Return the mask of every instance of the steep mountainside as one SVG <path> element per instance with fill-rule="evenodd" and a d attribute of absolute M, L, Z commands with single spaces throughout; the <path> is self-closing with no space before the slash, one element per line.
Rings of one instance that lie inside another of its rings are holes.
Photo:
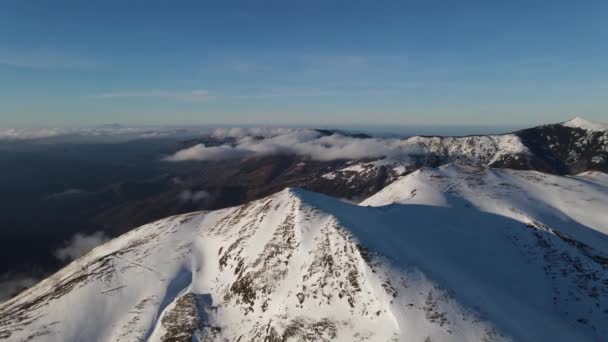
<path fill-rule="evenodd" d="M 608 172 L 608 125 L 586 121 L 580 118 L 576 118 L 566 122 L 540 126 L 522 130 L 510 134 L 498 135 L 457 137 L 416 137 L 408 138 L 406 142 L 419 145 L 422 150 L 420 164 L 428 166 L 437 166 L 451 162 L 476 166 L 533 170 L 558 174 L 574 174 L 591 170 Z"/>
<path fill-rule="evenodd" d="M 530 152 L 517 135 L 513 134 L 505 134 L 503 135 L 471 136 L 457 137 L 429 137 L 417 136 L 406 139 L 405 142 L 408 144 L 416 145 L 421 151 L 417 157 L 417 163 L 421 165 L 436 166 L 452 162 L 478 166 L 522 168 L 528 168 L 528 161 L 531 157 Z"/>
<path fill-rule="evenodd" d="M 581 243 L 577 238 L 539 222 L 527 222 L 478 210 L 471 206 L 406 205 L 398 204 L 376 207 L 357 206 L 304 190 L 290 188 L 264 199 L 234 208 L 176 216 L 143 226 L 96 249 L 0 307 L 0 339 L 21 341 L 251 341 L 594 341 L 608 334 L 607 256 L 598 248 Z M 603 180 L 592 175 L 588 183 L 599 185 Z"/>
<path fill-rule="evenodd" d="M 574 174 L 591 170 L 608 172 L 608 125 L 590 122 L 580 118 L 576 118 L 561 124 L 546 125 L 523 130 L 516 133 L 522 141 L 534 155 L 530 165 L 532 169 L 559 174 Z"/>
<path fill-rule="evenodd" d="M 472 166 L 522 170 L 534 170 L 554 174 L 576 174 L 587 171 L 595 171 L 608 172 L 608 125 L 599 123 L 590 122 L 580 118 L 576 118 L 566 122 L 540 126 L 522 130 L 509 134 L 454 137 L 428 136 L 415 136 L 403 140 L 397 146 L 410 152 L 405 156 L 391 157 L 370 161 L 351 161 L 349 167 L 333 170 L 322 177 L 328 179 L 337 179 L 343 186 L 340 194 L 333 193 L 330 187 L 321 187 L 319 191 L 340 197 L 355 198 L 359 196 L 349 196 L 347 189 L 357 189 L 362 182 L 367 185 L 373 180 L 383 188 L 400 176 L 424 166 L 435 167 L 452 163 Z M 357 193 L 351 190 L 350 194 Z"/>

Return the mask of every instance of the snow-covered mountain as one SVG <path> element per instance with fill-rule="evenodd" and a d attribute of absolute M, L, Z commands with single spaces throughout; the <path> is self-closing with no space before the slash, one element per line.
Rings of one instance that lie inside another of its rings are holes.
<path fill-rule="evenodd" d="M 496 166 L 500 167 L 510 165 L 521 167 L 525 167 L 527 159 L 531 157 L 528 149 L 516 134 L 505 134 L 503 135 L 469 136 L 459 137 L 432 137 L 416 136 L 406 139 L 407 144 L 417 145 L 422 152 L 417 158 L 425 165 L 438 165 L 450 162 L 455 162 L 478 166 Z"/>
<path fill-rule="evenodd" d="M 355 188 L 360 184 L 380 183 L 386 186 L 402 175 L 423 166 L 435 167 L 452 163 L 456 163 L 478 167 L 486 167 L 525 170 L 533 170 L 555 174 L 576 174 L 588 171 L 597 171 L 608 172 L 608 124 L 592 122 L 578 117 L 562 123 L 538 126 L 506 134 L 446 137 L 442 136 L 412 136 L 392 145 L 409 152 L 405 155 L 391 156 L 377 160 L 355 160 L 345 168 L 333 170 L 322 176 Z"/>
<path fill-rule="evenodd" d="M 589 121 L 583 118 L 576 117 L 568 121 L 562 123 L 562 125 L 568 127 L 577 128 L 589 131 L 597 131 L 601 132 L 604 131 L 608 131 L 608 124 L 601 123 Z"/>
<path fill-rule="evenodd" d="M 600 123 L 591 122 L 580 118 L 576 118 L 559 124 L 544 125 L 515 132 L 527 147 L 534 157 L 530 162 L 530 169 L 559 174 L 576 174 L 587 171 L 597 171 L 608 172 L 608 125 Z"/>
<path fill-rule="evenodd" d="M 327 196 L 291 187 L 272 196 L 233 208 L 175 216 L 140 227 L 96 249 L 10 301 L 0 305 L 0 339 L 15 341 L 462 341 L 598 341 L 608 335 L 608 265 L 605 210 L 608 206 L 608 181 L 603 173 L 587 173 L 576 177 L 550 176 L 532 171 L 483 170 L 451 165 L 436 169 L 425 168 L 404 177 L 357 206 Z"/>
<path fill-rule="evenodd" d="M 190 188 L 208 190 L 220 207 L 242 203 L 294 185 L 336 196 L 330 197 L 294 187 L 233 208 L 174 216 L 138 228 L 92 251 L 47 279 L 0 306 L 0 340 L 17 341 L 366 341 L 600 341 L 608 332 L 608 175 L 608 132 L 605 125 L 577 118 L 563 123 L 539 126 L 503 135 L 452 137 L 414 137 L 386 140 L 336 131 L 280 131 L 280 135 L 211 138 L 194 142 L 200 151 L 245 156 L 211 163 L 201 181 L 199 165 L 191 165 L 194 176 L 180 180 Z M 137 217 L 146 212 L 159 216 L 176 201 L 174 192 L 134 206 L 121 216 Z M 338 197 L 363 202 L 358 205 L 347 204 Z"/>
<path fill-rule="evenodd" d="M 470 208 L 511 218 L 527 224 L 554 227 L 560 231 L 602 251 L 608 251 L 608 207 L 608 185 L 606 174 L 598 172 L 588 172 L 575 176 L 559 176 L 533 171 L 476 168 L 462 165 L 449 164 L 438 168 L 422 168 L 398 180 L 364 201 L 360 205 L 383 206 L 395 203 Z"/>
<path fill-rule="evenodd" d="M 454 137 L 410 137 L 406 141 L 421 146 L 421 165 L 436 166 L 451 163 L 457 163 L 475 166 L 529 170 L 534 170 L 557 174 L 575 174 L 587 171 L 597 171 L 608 172 L 608 125 L 589 121 L 579 118 L 575 118 L 563 123 L 544 125 L 521 130 L 509 134 L 480 136 Z"/>

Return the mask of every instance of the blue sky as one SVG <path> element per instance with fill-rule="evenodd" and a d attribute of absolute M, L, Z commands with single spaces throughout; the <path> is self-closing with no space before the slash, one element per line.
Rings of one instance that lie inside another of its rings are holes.
<path fill-rule="evenodd" d="M 124 124 L 201 124 L 436 125 L 521 125 L 561 121 L 576 115 L 592 120 L 608 121 L 608 2 L 604 1 L 315 1 L 64 1 L 0 0 L 0 126 Z"/>

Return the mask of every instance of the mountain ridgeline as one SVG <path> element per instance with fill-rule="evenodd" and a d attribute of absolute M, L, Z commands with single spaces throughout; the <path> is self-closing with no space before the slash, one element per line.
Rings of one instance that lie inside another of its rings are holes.
<path fill-rule="evenodd" d="M 132 230 L 100 246 L 0 306 L 0 341 L 215 341 L 230 342 L 345 341 L 601 341 L 608 333 L 608 175 L 608 132 L 605 126 L 576 118 L 565 123 L 541 126 L 501 135 L 454 137 L 411 137 L 395 142 L 416 153 L 378 158 L 319 160 L 296 154 L 284 153 L 181 164 L 174 188 L 106 210 L 96 218 L 131 224 L 166 217 Z M 221 146 L 239 143 L 235 137 L 205 137 L 204 145 Z M 326 139 L 341 132 L 317 130 Z M 375 140 L 368 136 L 351 135 L 349 139 Z M 203 143 L 199 140 L 186 142 L 181 148 Z M 266 137 L 256 136 L 247 141 L 263 141 Z"/>
<path fill-rule="evenodd" d="M 452 137 L 413 137 L 407 139 L 416 140 L 424 146 L 425 158 L 419 163 L 429 166 L 437 166 L 454 162 L 499 168 L 506 168 L 528 170 L 535 170 L 547 173 L 560 174 L 575 174 L 587 171 L 597 171 L 608 172 L 608 128 L 579 118 L 562 123 L 545 125 L 525 129 L 503 135 Z"/>

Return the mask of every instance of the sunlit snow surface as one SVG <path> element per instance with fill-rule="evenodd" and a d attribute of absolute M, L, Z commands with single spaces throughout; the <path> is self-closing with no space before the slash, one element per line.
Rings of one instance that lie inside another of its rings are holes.
<path fill-rule="evenodd" d="M 608 124 L 596 122 L 589 121 L 579 117 L 576 117 L 572 119 L 561 124 L 565 127 L 579 128 L 591 131 L 608 131 Z"/>
<path fill-rule="evenodd" d="M 606 174 L 588 173 L 573 177 L 551 176 L 536 172 L 481 169 L 449 165 L 436 169 L 424 169 L 405 176 L 357 206 L 333 198 L 298 189 L 288 189 L 267 198 L 234 208 L 172 217 L 139 228 L 96 249 L 33 288 L 0 306 L 0 337 L 12 341 L 135 341 L 139 340 L 218 341 L 598 341 L 608 335 L 608 247 L 607 234 L 608 184 Z"/>
<path fill-rule="evenodd" d="M 474 208 L 478 210 L 512 218 L 528 224 L 539 222 L 553 227 L 597 248 L 608 251 L 608 178 L 606 174 L 598 172 L 589 172 L 576 176 L 557 176 L 534 171 L 522 171 L 502 169 L 486 169 L 450 164 L 437 168 L 423 168 L 408 175 L 391 184 L 373 196 L 363 201 L 361 205 L 381 206 L 395 203 Z"/>

